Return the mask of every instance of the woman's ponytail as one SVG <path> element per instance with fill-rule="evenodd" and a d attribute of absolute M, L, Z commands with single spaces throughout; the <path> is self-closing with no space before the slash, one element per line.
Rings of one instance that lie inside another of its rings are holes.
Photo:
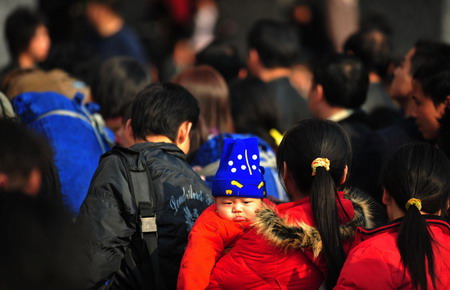
<path fill-rule="evenodd" d="M 418 143 L 406 145 L 395 152 L 385 167 L 383 177 L 383 186 L 387 195 L 392 198 L 396 205 L 405 212 L 398 231 L 397 245 L 405 271 L 411 278 L 411 282 L 414 289 L 427 289 L 430 279 L 435 289 L 438 281 L 436 273 L 434 253 L 433 249 L 436 245 L 427 222 L 423 213 L 434 214 L 447 209 L 448 195 L 450 191 L 450 180 L 447 175 L 450 170 L 450 164 L 443 153 L 429 144 Z"/>
<path fill-rule="evenodd" d="M 314 220 L 320 236 L 322 245 L 322 250 L 320 254 L 326 260 L 328 271 L 326 278 L 326 288 L 331 288 L 335 285 L 344 262 L 345 256 L 339 231 L 339 215 L 347 213 L 340 209 L 340 200 L 337 193 L 337 188 L 345 178 L 347 167 L 351 162 L 351 145 L 348 137 L 336 123 L 330 121 L 311 119 L 300 122 L 286 133 L 279 147 L 277 154 L 277 165 L 280 175 L 284 176 L 285 167 L 293 179 L 298 190 L 303 196 L 308 195 L 311 199 L 311 206 Z"/>
<path fill-rule="evenodd" d="M 398 233 L 397 244 L 404 267 L 409 272 L 414 289 L 427 289 L 427 267 L 428 269 L 428 273 L 432 279 L 434 286 L 435 284 L 435 275 L 434 258 L 432 246 L 433 240 L 425 220 L 420 212 L 421 206 L 420 200 L 411 198 L 406 205 L 408 208 L 404 217 Z"/>
<path fill-rule="evenodd" d="M 332 288 L 336 283 L 341 269 L 345 260 L 345 256 L 340 237 L 339 231 L 338 210 L 336 204 L 337 195 L 335 182 L 325 167 L 317 167 L 315 176 L 313 178 L 311 189 L 311 204 L 314 217 L 322 242 L 323 250 L 323 254 L 327 261 L 328 271 L 326 282 L 327 288 Z"/>

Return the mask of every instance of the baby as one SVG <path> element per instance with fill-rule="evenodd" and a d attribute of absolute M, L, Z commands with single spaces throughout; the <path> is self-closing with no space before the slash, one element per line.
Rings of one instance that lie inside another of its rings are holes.
<path fill-rule="evenodd" d="M 259 158 L 258 143 L 256 137 L 246 139 L 225 139 L 219 167 L 212 185 L 212 194 L 215 198 L 215 203 L 205 210 L 196 221 L 190 233 L 187 247 L 181 263 L 180 272 L 178 278 L 178 289 L 204 289 L 208 286 L 211 272 L 215 264 L 226 251 L 231 248 L 244 233 L 263 204 L 263 199 L 266 195 L 265 184 Z"/>

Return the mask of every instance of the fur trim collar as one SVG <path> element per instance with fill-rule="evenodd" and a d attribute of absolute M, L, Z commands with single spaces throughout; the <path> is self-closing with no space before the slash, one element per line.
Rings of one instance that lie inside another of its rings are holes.
<path fill-rule="evenodd" d="M 321 238 L 317 229 L 300 221 L 291 221 L 287 218 L 281 218 L 274 207 L 266 206 L 256 217 L 253 223 L 254 228 L 270 242 L 276 247 L 286 252 L 291 250 L 295 250 L 308 248 L 312 248 L 315 257 L 318 257 L 322 249 L 322 243 Z M 371 228 L 374 226 L 373 217 L 373 201 L 358 190 L 350 189 L 345 191 L 344 197 L 352 202 L 354 209 L 354 218 L 349 222 L 340 226 L 340 234 L 343 240 L 353 238 L 357 227 Z"/>

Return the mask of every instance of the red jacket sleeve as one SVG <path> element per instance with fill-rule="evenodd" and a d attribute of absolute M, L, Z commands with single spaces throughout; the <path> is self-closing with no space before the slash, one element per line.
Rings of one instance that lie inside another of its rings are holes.
<path fill-rule="evenodd" d="M 204 289 L 208 286 L 211 272 L 216 262 L 223 254 L 227 246 L 244 232 L 244 227 L 237 223 L 225 220 L 219 217 L 216 213 L 215 203 L 203 212 L 196 222 L 190 233 L 187 247 L 182 260 L 177 285 L 177 289 Z"/>

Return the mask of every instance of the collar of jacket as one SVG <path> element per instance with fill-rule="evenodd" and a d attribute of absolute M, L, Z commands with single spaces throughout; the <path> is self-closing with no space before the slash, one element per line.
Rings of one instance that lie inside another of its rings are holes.
<path fill-rule="evenodd" d="M 392 231 L 396 231 L 401 224 L 402 223 L 403 217 L 394 220 L 383 226 L 372 229 L 366 229 L 362 228 L 362 227 L 357 229 L 358 234 L 363 235 L 365 240 L 371 236 L 372 236 L 385 232 Z M 439 216 L 433 215 L 423 215 L 426 221 L 429 225 L 437 225 L 444 228 L 445 229 L 450 233 L 450 226 L 448 222 L 443 218 Z"/>
<path fill-rule="evenodd" d="M 259 212 L 254 221 L 253 225 L 257 232 L 276 247 L 285 252 L 299 249 L 312 248 L 315 257 L 318 257 L 322 249 L 322 243 L 320 235 L 316 227 L 308 225 L 303 222 L 289 222 L 284 218 L 280 217 L 275 207 L 267 207 Z M 358 194 L 354 190 L 345 191 L 344 197 L 352 202 L 354 213 L 352 220 L 345 224 L 340 225 L 340 234 L 343 240 L 353 238 L 358 227 L 364 227 L 369 228 L 373 227 L 373 209 L 371 205 L 371 201 L 364 196 Z"/>
<path fill-rule="evenodd" d="M 163 151 L 168 154 L 181 158 L 186 161 L 186 156 L 182 150 L 174 144 L 173 143 L 157 142 L 143 142 L 141 143 L 137 143 L 131 146 L 129 149 L 135 151 L 140 151 L 150 149 L 158 149 Z"/>

